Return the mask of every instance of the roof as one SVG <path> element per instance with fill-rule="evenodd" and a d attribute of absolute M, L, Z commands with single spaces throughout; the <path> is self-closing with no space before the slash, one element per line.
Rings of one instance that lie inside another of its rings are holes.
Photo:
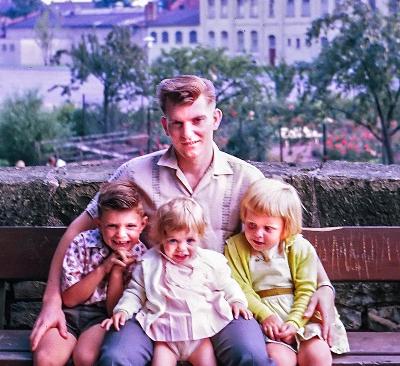
<path fill-rule="evenodd" d="M 144 20 L 144 14 L 136 11 L 128 12 L 118 12 L 111 10 L 108 12 L 103 12 L 99 13 L 95 12 L 76 12 L 72 11 L 62 16 L 57 16 L 53 11 L 50 16 L 50 21 L 52 26 L 58 26 L 62 28 L 111 28 L 114 26 L 118 26 L 138 24 Z M 34 28 L 37 20 L 40 15 L 36 15 L 36 16 L 26 19 L 8 26 L 9 29 L 27 29 Z"/>
<path fill-rule="evenodd" d="M 199 9 L 178 9 L 180 10 L 167 11 L 161 12 L 156 20 L 149 21 L 145 22 L 147 27 L 184 26 L 196 26 L 200 24 L 200 16 Z"/>

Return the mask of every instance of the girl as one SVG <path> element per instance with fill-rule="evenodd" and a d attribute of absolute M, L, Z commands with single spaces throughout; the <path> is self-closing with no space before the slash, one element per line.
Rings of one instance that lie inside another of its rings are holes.
<path fill-rule="evenodd" d="M 348 352 L 349 346 L 344 326 L 337 317 L 335 322 L 333 343 L 331 348 L 322 337 L 320 322 L 316 313 L 308 323 L 303 316 L 311 296 L 316 289 L 317 279 L 317 255 L 312 245 L 300 234 L 302 229 L 302 205 L 296 190 L 291 185 L 275 180 L 263 178 L 251 185 L 245 194 L 241 203 L 241 218 L 244 225 L 244 232 L 228 239 L 225 251 L 233 276 L 239 283 L 246 295 L 250 309 L 259 322 L 266 338 L 268 353 L 277 365 L 323 366 L 332 364 L 331 351 L 337 353 Z"/>
<path fill-rule="evenodd" d="M 177 361 L 188 361 L 193 365 L 216 366 L 216 361 L 209 338 L 217 333 L 233 319 L 240 315 L 249 320 L 253 315 L 246 309 L 247 301 L 238 284 L 232 279 L 226 258 L 214 251 L 199 248 L 200 242 L 205 232 L 206 224 L 201 206 L 190 198 L 176 198 L 161 206 L 157 212 L 153 228 L 154 239 L 161 245 L 148 251 L 142 258 L 134 272 L 132 279 L 113 312 L 113 317 L 104 321 L 101 325 L 109 330 L 112 324 L 117 330 L 136 314 L 136 319 L 150 338 L 155 341 L 155 345 L 152 365 L 175 365 Z"/>

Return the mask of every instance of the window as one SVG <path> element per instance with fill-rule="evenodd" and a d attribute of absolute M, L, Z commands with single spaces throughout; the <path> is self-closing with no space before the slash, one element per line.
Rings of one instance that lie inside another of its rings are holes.
<path fill-rule="evenodd" d="M 286 17 L 294 17 L 295 15 L 295 13 L 294 0 L 287 0 L 286 11 Z"/>
<path fill-rule="evenodd" d="M 175 43 L 178 44 L 182 44 L 183 40 L 182 32 L 181 31 L 177 31 L 175 34 Z"/>
<path fill-rule="evenodd" d="M 310 4 L 310 0 L 302 0 L 301 16 L 304 17 L 310 17 L 311 13 Z"/>
<path fill-rule="evenodd" d="M 195 31 L 190 31 L 189 36 L 189 40 L 190 44 L 196 44 L 197 42 L 197 32 Z"/>
<path fill-rule="evenodd" d="M 236 1 L 237 5 L 237 10 L 236 12 L 237 18 L 243 18 L 244 16 L 244 0 L 238 0 Z"/>
<path fill-rule="evenodd" d="M 257 31 L 251 31 L 251 47 L 251 51 L 256 52 L 258 52 L 258 35 Z"/>
<path fill-rule="evenodd" d="M 329 12 L 329 4 L 328 0 L 321 0 L 320 7 L 320 12 L 321 16 L 324 16 L 328 14 Z"/>
<path fill-rule="evenodd" d="M 301 48 L 301 43 L 300 38 L 296 38 L 296 48 L 299 49 Z"/>
<path fill-rule="evenodd" d="M 157 33 L 155 32 L 151 32 L 150 35 L 153 39 L 153 43 L 157 43 Z"/>
<path fill-rule="evenodd" d="M 10 44 L 9 46 L 9 50 L 10 52 L 14 52 L 15 50 L 15 45 L 14 44 Z"/>
<path fill-rule="evenodd" d="M 238 31 L 237 34 L 237 51 L 239 52 L 243 52 L 245 51 L 244 38 L 244 31 Z"/>
<path fill-rule="evenodd" d="M 7 51 L 7 45 L 6 44 L 2 44 L 2 51 L 5 52 Z"/>
<path fill-rule="evenodd" d="M 250 17 L 253 18 L 257 18 L 258 16 L 258 0 L 250 0 Z"/>
<path fill-rule="evenodd" d="M 291 47 L 292 43 L 292 42 L 291 38 L 288 38 L 287 41 L 287 46 L 290 47 Z"/>
<path fill-rule="evenodd" d="M 164 31 L 163 33 L 162 31 L 162 43 L 166 44 L 169 43 L 169 36 L 168 32 Z"/>
<path fill-rule="evenodd" d="M 228 32 L 226 31 L 222 31 L 221 34 L 221 45 L 224 47 L 228 48 L 228 40 L 229 42 Z"/>
<path fill-rule="evenodd" d="M 207 6 L 208 14 L 208 18 L 211 19 L 215 18 L 215 0 L 208 0 L 208 8 Z"/>
<path fill-rule="evenodd" d="M 209 31 L 208 34 L 208 43 L 210 47 L 215 47 L 215 32 L 213 31 Z"/>
<path fill-rule="evenodd" d="M 269 35 L 268 39 L 269 53 L 269 64 L 273 66 L 275 65 L 276 57 L 276 37 L 273 35 Z"/>
<path fill-rule="evenodd" d="M 221 0 L 220 15 L 221 18 L 228 18 L 228 0 Z"/>
<path fill-rule="evenodd" d="M 268 17 L 272 18 L 275 17 L 275 0 L 269 0 L 268 3 Z"/>

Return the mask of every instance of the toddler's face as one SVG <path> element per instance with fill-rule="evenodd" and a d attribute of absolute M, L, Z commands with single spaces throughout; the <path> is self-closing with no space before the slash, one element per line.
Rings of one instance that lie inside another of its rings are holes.
<path fill-rule="evenodd" d="M 183 230 L 181 231 L 173 231 L 167 234 L 167 237 L 163 240 L 162 245 L 163 251 L 165 255 L 177 263 L 183 263 L 187 261 L 193 257 L 196 251 L 196 247 L 197 247 L 200 241 L 199 235 L 197 233 L 190 231 Z"/>
<path fill-rule="evenodd" d="M 255 251 L 261 251 L 270 249 L 281 241 L 284 227 L 284 220 L 280 217 L 272 217 L 260 214 L 248 209 L 247 208 L 244 223 L 244 232 L 247 240 Z"/>
<path fill-rule="evenodd" d="M 104 241 L 113 251 L 122 250 L 130 251 L 134 245 L 138 243 L 140 235 L 147 223 L 147 217 L 142 216 L 134 209 L 125 209 L 123 210 L 104 210 L 98 223 Z"/>

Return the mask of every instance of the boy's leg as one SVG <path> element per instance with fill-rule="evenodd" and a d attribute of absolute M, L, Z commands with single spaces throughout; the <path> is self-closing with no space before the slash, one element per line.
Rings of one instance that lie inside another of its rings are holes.
<path fill-rule="evenodd" d="M 60 336 L 58 329 L 54 328 L 51 328 L 44 334 L 36 350 L 33 354 L 34 365 L 39 366 L 48 366 L 65 365 L 68 361 L 71 355 L 73 350 L 76 343 L 76 338 L 69 332 L 67 340 Z"/>
<path fill-rule="evenodd" d="M 101 324 L 97 324 L 92 326 L 83 332 L 78 339 L 77 343 L 73 351 L 73 357 L 74 365 L 85 366 L 91 366 L 95 364 L 98 358 L 101 346 L 103 342 L 104 337 L 106 330 L 99 325 Z"/>
<path fill-rule="evenodd" d="M 328 344 L 324 341 L 317 337 L 308 340 L 300 343 L 300 347 L 298 353 L 298 362 L 300 366 L 328 366 L 332 365 L 332 356 Z"/>
<path fill-rule="evenodd" d="M 111 330 L 106 333 L 103 344 L 100 350 L 100 357 L 98 361 L 98 365 L 103 366 L 111 365 L 116 366 L 124 366 L 128 365 L 133 366 L 143 366 L 147 364 L 150 364 L 153 352 L 153 343 L 149 337 L 145 333 L 135 318 L 132 318 L 122 327 L 120 331 Z"/>
<path fill-rule="evenodd" d="M 234 319 L 222 330 L 216 335 L 211 338 L 215 354 L 220 365 L 227 366 L 270 366 L 274 365 L 267 355 L 264 338 L 260 327 L 255 319 L 246 320 L 241 317 Z"/>
<path fill-rule="evenodd" d="M 268 354 L 273 361 L 275 362 L 276 366 L 296 366 L 297 364 L 297 354 L 292 350 L 285 346 L 285 345 L 273 343 L 268 343 L 267 346 L 267 350 Z"/>
<path fill-rule="evenodd" d="M 190 356 L 187 360 L 194 366 L 217 366 L 217 362 L 212 345 L 212 344 L 209 338 L 207 338 L 202 340 L 200 344 Z"/>
<path fill-rule="evenodd" d="M 152 366 L 175 366 L 178 360 L 176 356 L 172 351 L 167 345 L 165 342 L 155 342 L 154 347 L 153 359 L 151 365 Z"/>

